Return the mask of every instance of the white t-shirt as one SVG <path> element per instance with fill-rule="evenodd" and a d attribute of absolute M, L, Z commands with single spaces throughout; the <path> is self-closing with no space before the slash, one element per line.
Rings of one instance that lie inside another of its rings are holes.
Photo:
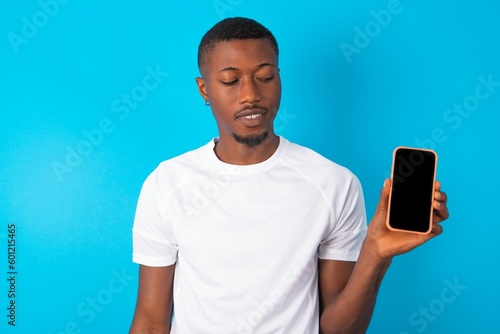
<path fill-rule="evenodd" d="M 230 165 L 219 160 L 214 153 L 214 139 L 202 147 L 161 163 L 145 181 L 139 198 L 133 231 L 133 262 L 149 266 L 166 266 L 176 264 L 174 282 L 174 314 L 171 333 L 184 334 L 212 333 L 216 334 L 279 333 L 317 334 L 319 330 L 319 309 L 317 264 L 318 258 L 351 261 L 356 261 L 366 232 L 366 216 L 362 191 L 359 181 L 349 170 L 334 163 L 311 150 L 292 143 L 280 136 L 280 143 L 276 152 L 266 161 L 251 165 Z"/>

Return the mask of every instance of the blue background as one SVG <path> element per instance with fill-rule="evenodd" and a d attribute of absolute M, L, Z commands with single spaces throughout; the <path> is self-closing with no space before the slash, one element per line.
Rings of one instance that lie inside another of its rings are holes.
<path fill-rule="evenodd" d="M 499 182 L 500 62 L 500 3 L 496 1 L 362 1 L 325 1 L 273 2 L 258 0 L 110 2 L 41 0 L 4 3 L 0 12 L 0 245 L 0 273 L 0 324 L 0 333 L 127 333 L 133 313 L 137 289 L 137 266 L 131 262 L 131 231 L 136 202 L 143 180 L 161 161 L 205 144 L 217 131 L 209 109 L 204 106 L 195 86 L 197 46 L 203 34 L 220 19 L 232 16 L 250 16 L 267 26 L 279 40 L 283 95 L 281 113 L 275 122 L 280 134 L 297 143 L 308 146 L 355 172 L 363 184 L 369 218 L 374 211 L 382 183 L 391 168 L 392 150 L 398 145 L 434 147 L 439 155 L 438 177 L 449 196 L 450 219 L 444 224 L 444 234 L 412 252 L 395 259 L 383 283 L 368 333 L 493 333 L 497 327 L 498 271 L 494 258 L 499 252 L 497 207 Z M 17 257 L 17 327 L 7 326 L 7 224 L 16 223 Z M 470 111 L 461 115 L 448 110 L 464 102 Z M 135 101 L 125 104 L 122 93 L 135 96 Z M 479 78 L 496 82 L 487 89 Z M 149 72 L 160 71 L 155 82 Z M 91 143 L 85 133 L 94 135 Z"/>

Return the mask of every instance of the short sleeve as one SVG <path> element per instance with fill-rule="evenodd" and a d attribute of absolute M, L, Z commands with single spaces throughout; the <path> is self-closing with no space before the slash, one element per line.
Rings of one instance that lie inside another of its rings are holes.
<path fill-rule="evenodd" d="M 329 234 L 321 242 L 319 248 L 319 258 L 331 260 L 356 261 L 359 255 L 360 250 L 367 231 L 367 224 L 366 213 L 363 194 L 361 185 L 358 179 L 353 174 L 348 186 L 346 196 L 339 196 L 334 201 L 334 211 L 339 212 L 332 218 L 335 220 L 332 225 L 333 227 Z"/>
<path fill-rule="evenodd" d="M 165 205 L 166 200 L 159 188 L 158 175 L 156 170 L 146 179 L 141 190 L 137 206 L 132 233 L 133 237 L 133 262 L 144 265 L 156 267 L 173 265 L 176 261 L 178 248 L 174 235 L 171 222 L 165 218 L 164 209 L 161 205 Z"/>

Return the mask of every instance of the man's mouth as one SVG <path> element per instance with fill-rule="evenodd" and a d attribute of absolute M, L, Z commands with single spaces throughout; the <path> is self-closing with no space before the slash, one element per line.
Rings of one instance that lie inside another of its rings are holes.
<path fill-rule="evenodd" d="M 240 116 L 239 118 L 244 119 L 255 119 L 262 116 L 262 114 L 258 113 L 260 114 L 252 114 L 244 116 Z"/>
<path fill-rule="evenodd" d="M 248 127 L 257 127 L 263 124 L 267 110 L 259 108 L 254 108 L 250 109 L 247 109 L 241 112 L 236 115 L 236 120 L 240 121 L 244 125 Z"/>
<path fill-rule="evenodd" d="M 236 118 L 243 119 L 251 119 L 256 118 L 266 113 L 267 111 L 266 109 L 256 107 L 258 108 L 249 108 L 242 111 L 236 114 Z"/>

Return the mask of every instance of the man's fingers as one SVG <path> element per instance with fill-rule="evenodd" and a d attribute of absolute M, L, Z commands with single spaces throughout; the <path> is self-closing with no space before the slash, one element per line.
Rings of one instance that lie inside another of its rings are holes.
<path fill-rule="evenodd" d="M 448 219 L 449 215 L 448 209 L 445 202 L 443 202 L 435 200 L 433 204 L 434 212 L 434 217 L 433 221 L 438 223 L 442 221 Z"/>
<path fill-rule="evenodd" d="M 449 214 L 447 206 L 448 197 L 446 193 L 442 191 L 441 190 L 441 183 L 437 180 L 435 184 L 435 189 L 433 207 L 435 211 L 434 213 L 434 217 L 433 221 L 436 223 L 440 223 L 441 221 L 446 220 L 449 216 Z"/>
<path fill-rule="evenodd" d="M 442 233 L 443 229 L 443 228 L 440 224 L 436 223 L 433 223 L 432 229 L 431 232 L 434 236 L 440 235 Z"/>
<path fill-rule="evenodd" d="M 434 198 L 439 201 L 445 203 L 447 203 L 448 198 L 446 193 L 441 191 L 435 191 Z"/>
<path fill-rule="evenodd" d="M 379 212 L 386 212 L 388 207 L 389 196 L 390 190 L 392 185 L 391 180 L 387 179 L 385 181 L 384 179 L 384 184 L 380 194 L 380 198 L 377 207 L 376 211 Z"/>
<path fill-rule="evenodd" d="M 438 181 L 436 181 L 435 184 L 435 191 L 440 191 L 441 187 L 441 183 Z"/>

